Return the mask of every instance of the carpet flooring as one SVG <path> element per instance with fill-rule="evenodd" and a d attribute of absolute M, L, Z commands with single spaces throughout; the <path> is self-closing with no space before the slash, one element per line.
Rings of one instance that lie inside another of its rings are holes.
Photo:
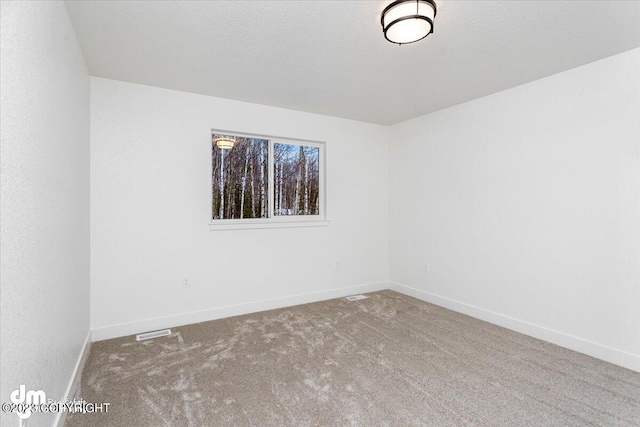
<path fill-rule="evenodd" d="M 627 426 L 640 427 L 640 374 L 392 291 L 369 293 L 367 299 L 352 302 L 338 299 L 172 328 L 172 335 L 137 343 L 134 336 L 93 343 L 81 380 L 80 396 L 89 402 L 110 402 L 107 414 L 73 414 L 68 417 L 65 426 L 135 426 L 139 427 L 182 426 Z"/>

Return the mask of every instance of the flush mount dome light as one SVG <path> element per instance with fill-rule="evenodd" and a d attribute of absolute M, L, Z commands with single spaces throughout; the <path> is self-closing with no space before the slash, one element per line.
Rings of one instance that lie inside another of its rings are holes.
<path fill-rule="evenodd" d="M 413 43 L 422 39 L 433 32 L 433 23 L 437 10 L 437 8 L 434 0 L 396 0 L 387 6 L 383 11 L 381 17 L 381 22 L 385 38 L 392 43 L 401 44 Z"/>
<path fill-rule="evenodd" d="M 235 137 L 225 136 L 215 136 L 213 140 L 217 147 L 221 149 L 231 149 L 235 145 L 236 141 Z"/>

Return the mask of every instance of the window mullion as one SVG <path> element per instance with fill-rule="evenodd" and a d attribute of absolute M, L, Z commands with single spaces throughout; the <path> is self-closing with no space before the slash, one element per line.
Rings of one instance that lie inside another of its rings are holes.
<path fill-rule="evenodd" d="M 274 159 L 273 140 L 269 139 L 268 142 L 268 191 L 269 189 L 268 198 L 268 204 L 269 208 L 268 213 L 268 218 L 272 219 L 275 215 L 274 214 L 275 199 L 274 194 L 275 189 L 274 182 Z"/>

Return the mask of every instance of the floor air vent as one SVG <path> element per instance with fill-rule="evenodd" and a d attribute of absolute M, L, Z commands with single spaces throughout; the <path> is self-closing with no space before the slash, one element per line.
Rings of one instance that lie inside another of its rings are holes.
<path fill-rule="evenodd" d="M 349 301 L 355 301 L 368 298 L 364 295 L 359 294 L 361 295 L 356 295 L 348 296 L 345 298 Z"/>
<path fill-rule="evenodd" d="M 140 334 L 136 336 L 136 340 L 138 341 L 150 339 L 165 336 L 167 336 L 171 334 L 171 330 L 169 329 L 166 329 L 162 330 L 156 331 Z"/>

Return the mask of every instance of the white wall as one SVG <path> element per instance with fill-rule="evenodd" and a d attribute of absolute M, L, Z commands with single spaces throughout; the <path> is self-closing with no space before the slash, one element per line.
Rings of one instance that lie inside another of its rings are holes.
<path fill-rule="evenodd" d="M 1 402 L 10 402 L 9 393 L 23 383 L 27 388 L 43 389 L 49 397 L 57 400 L 64 396 L 89 329 L 89 76 L 63 2 L 3 2 L 1 6 L 1 246 Z M 33 414 L 29 420 L 29 426 L 51 425 L 56 417 L 50 414 Z M 18 416 L 2 412 L 1 425 L 18 425 Z"/>
<path fill-rule="evenodd" d="M 96 339 L 104 338 L 249 311 L 325 298 L 347 292 L 344 288 L 373 284 L 360 290 L 386 287 L 388 276 L 388 127 L 92 77 L 91 124 L 91 317 Z M 211 179 L 210 132 L 211 128 L 327 142 L 329 227 L 315 228 L 209 231 Z M 282 300 L 225 309 L 220 308 L 278 298 Z M 181 287 L 182 279 L 188 277 L 192 285 L 187 290 Z M 341 262 L 341 270 L 335 270 L 336 259 Z M 327 292 L 337 288 L 343 291 Z"/>
<path fill-rule="evenodd" d="M 399 289 L 473 315 L 640 370 L 640 48 L 528 84 L 393 126 L 390 131 L 390 277 Z M 423 262 L 431 262 L 431 272 L 423 273 Z"/>

